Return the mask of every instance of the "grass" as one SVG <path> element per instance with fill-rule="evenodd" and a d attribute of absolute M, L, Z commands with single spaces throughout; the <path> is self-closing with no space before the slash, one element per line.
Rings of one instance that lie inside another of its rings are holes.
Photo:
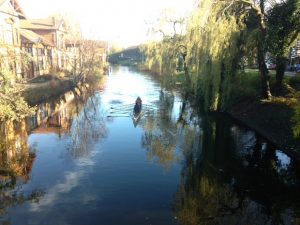
<path fill-rule="evenodd" d="M 43 75 L 35 77 L 29 80 L 28 83 L 42 83 L 47 82 L 53 80 L 58 80 L 57 76 L 49 74 L 45 75 Z"/>
<path fill-rule="evenodd" d="M 232 95 L 235 96 L 237 102 L 239 99 L 248 98 L 256 98 L 260 92 L 260 88 L 261 88 L 260 82 L 259 75 L 257 71 L 256 71 L 251 70 L 243 72 L 239 72 L 236 76 L 233 81 L 233 86 L 232 91 L 233 91 Z"/>
<path fill-rule="evenodd" d="M 72 81 L 64 79 L 65 80 L 63 80 L 57 79 L 38 83 L 38 85 L 34 83 L 27 85 L 22 94 L 22 95 L 28 103 L 28 104 L 32 106 L 40 103 L 50 98 L 58 96 L 71 89 L 74 85 Z"/>
<path fill-rule="evenodd" d="M 243 73 L 239 73 L 235 79 L 232 91 L 232 98 L 230 102 L 229 109 L 230 114 L 239 120 L 256 130 L 279 147 L 288 151 L 300 154 L 300 83 L 300 76 L 289 77 L 285 77 L 282 90 L 278 91 L 275 86 L 275 73 L 273 70 L 270 74 L 270 85 L 273 96 L 270 100 L 262 100 L 260 95 L 261 89 L 260 78 L 257 70 L 247 70 Z"/>

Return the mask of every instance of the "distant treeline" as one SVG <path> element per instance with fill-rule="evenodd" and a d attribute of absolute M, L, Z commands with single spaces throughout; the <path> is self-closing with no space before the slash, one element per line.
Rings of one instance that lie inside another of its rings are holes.
<path fill-rule="evenodd" d="M 129 65 L 133 65 L 144 61 L 145 57 L 139 46 L 135 46 L 137 47 L 131 47 L 127 49 L 117 52 L 110 54 L 108 58 L 108 61 L 113 64 Z"/>

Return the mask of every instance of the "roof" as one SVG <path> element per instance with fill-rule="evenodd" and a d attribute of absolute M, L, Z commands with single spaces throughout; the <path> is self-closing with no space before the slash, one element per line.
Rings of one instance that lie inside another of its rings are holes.
<path fill-rule="evenodd" d="M 24 12 L 23 9 L 22 9 L 20 4 L 18 0 L 9 0 L 14 3 L 13 4 L 13 5 L 16 11 L 18 12 L 19 16 L 25 19 L 26 17 Z"/>
<path fill-rule="evenodd" d="M 56 19 L 53 17 L 44 19 L 39 19 L 21 20 L 20 23 L 20 27 L 24 29 L 37 30 L 59 30 L 59 29 L 63 22 L 64 21 Z"/>
<path fill-rule="evenodd" d="M 7 0 L 0 0 L 0 7 L 5 1 Z"/>
<path fill-rule="evenodd" d="M 74 46 L 87 45 L 94 46 L 96 48 L 102 48 L 107 49 L 108 47 L 108 43 L 104 41 L 96 40 L 73 40 L 67 39 L 66 42 L 66 46 Z"/>
<path fill-rule="evenodd" d="M 20 35 L 27 40 L 28 43 L 32 43 L 34 44 L 41 43 L 47 46 L 54 46 L 54 44 L 47 40 L 48 39 L 43 38 L 37 34 L 32 31 L 24 29 L 20 29 Z"/>
<path fill-rule="evenodd" d="M 10 1 L 11 5 L 15 8 L 14 9 L 20 18 L 25 19 L 26 17 L 24 12 L 20 5 L 21 4 L 17 1 L 19 0 L 0 0 L 0 6 L 4 4 L 5 2 Z"/>

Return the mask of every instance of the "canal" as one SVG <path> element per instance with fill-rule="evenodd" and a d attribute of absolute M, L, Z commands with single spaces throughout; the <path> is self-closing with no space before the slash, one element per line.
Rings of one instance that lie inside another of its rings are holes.
<path fill-rule="evenodd" d="M 175 91 L 168 91 L 161 87 L 152 77 L 125 67 L 113 67 L 110 75 L 105 77 L 105 84 L 91 88 L 83 87 L 51 101 L 38 106 L 36 115 L 17 124 L 2 124 L 0 132 L 0 224 L 49 224 L 64 225 L 68 224 L 143 225 L 249 224 L 253 225 L 272 224 L 300 224 L 300 168 L 299 164 L 252 131 L 234 122 L 222 115 L 200 113 L 188 104 L 183 111 L 181 95 Z M 131 116 L 134 101 L 139 96 L 143 100 L 143 108 L 141 116 L 136 120 Z"/>

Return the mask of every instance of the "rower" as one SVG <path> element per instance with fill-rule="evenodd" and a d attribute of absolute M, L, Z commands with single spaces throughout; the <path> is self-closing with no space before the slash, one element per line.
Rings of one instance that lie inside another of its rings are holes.
<path fill-rule="evenodd" d="M 138 97 L 135 102 L 134 110 L 134 114 L 139 114 L 141 112 L 142 106 L 142 101 L 140 97 Z"/>

